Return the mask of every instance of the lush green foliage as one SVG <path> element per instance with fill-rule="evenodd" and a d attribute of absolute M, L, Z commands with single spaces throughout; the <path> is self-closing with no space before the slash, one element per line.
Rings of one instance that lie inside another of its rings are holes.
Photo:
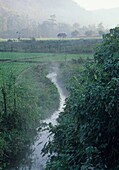
<path fill-rule="evenodd" d="M 0 98 L 1 96 L 0 103 L 0 168 L 5 169 L 8 163 L 13 164 L 17 164 L 16 160 L 21 158 L 25 153 L 26 149 L 28 149 L 31 142 L 34 140 L 35 130 L 40 120 L 47 117 L 58 108 L 58 102 L 59 98 L 58 97 L 57 90 L 54 86 L 50 81 L 50 80 L 46 78 L 48 65 L 43 63 L 44 60 L 45 62 L 52 61 L 65 61 L 68 65 L 68 61 L 73 59 L 74 64 L 78 58 L 79 62 L 80 60 L 88 58 L 92 58 L 92 54 L 60 54 L 38 53 L 30 53 L 0 52 L 0 58 L 1 62 L 0 63 Z"/>
<path fill-rule="evenodd" d="M 23 71 L 23 67 L 18 71 L 22 73 L 18 77 L 18 72 L 14 73 L 10 72 L 10 68 L 3 66 L 1 67 L 0 86 L 0 169 L 4 169 L 10 162 L 10 164 L 20 158 L 20 155 L 25 155 L 25 151 L 30 145 L 33 141 L 36 134 L 36 127 L 39 126 L 40 120 L 48 116 L 54 111 L 58 108 L 58 104 L 59 98 L 56 87 L 52 84 L 50 80 L 46 78 L 47 71 L 44 65 L 38 65 L 27 69 Z M 15 71 L 18 67 L 17 63 L 12 70 Z M 13 63 L 12 66 L 13 68 Z"/>
<path fill-rule="evenodd" d="M 17 80 L 19 84 L 24 82 L 24 83 L 27 87 L 32 93 L 33 98 L 35 101 L 37 105 L 37 109 L 39 113 L 40 117 L 40 119 L 42 119 L 50 116 L 52 112 L 53 112 L 58 108 L 59 104 L 58 105 L 59 100 L 59 96 L 57 92 L 57 88 L 54 85 L 46 76 L 48 73 L 48 69 L 47 71 L 48 65 L 46 64 L 41 64 L 43 65 L 38 65 L 28 69 L 19 76 Z M 32 99 L 31 100 L 32 102 Z"/>
<path fill-rule="evenodd" d="M 70 90 L 71 82 L 72 84 L 72 79 L 76 79 L 75 78 L 76 75 L 78 79 L 80 76 L 79 72 L 82 72 L 84 69 L 85 65 L 87 62 L 91 62 L 94 61 L 93 57 L 90 57 L 90 55 L 87 55 L 87 57 L 84 57 L 83 55 L 79 58 L 75 58 L 68 62 L 61 63 L 59 66 L 58 78 L 58 82 L 62 88 L 64 92 L 66 95 L 67 96 Z"/>
<path fill-rule="evenodd" d="M 96 50 L 94 58 L 95 62 L 88 64 L 84 70 L 79 72 L 75 74 L 72 80 L 70 87 L 70 95 L 66 103 L 66 107 L 63 113 L 60 114 L 58 121 L 58 125 L 54 127 L 50 126 L 50 132 L 54 134 L 54 139 L 44 148 L 44 152 L 50 152 L 51 158 L 47 165 L 46 169 L 49 170 L 80 170 L 78 169 L 85 170 L 115 170 L 119 169 L 119 109 L 119 28 L 116 28 L 109 31 L 111 32 L 103 37 L 103 42 Z"/>

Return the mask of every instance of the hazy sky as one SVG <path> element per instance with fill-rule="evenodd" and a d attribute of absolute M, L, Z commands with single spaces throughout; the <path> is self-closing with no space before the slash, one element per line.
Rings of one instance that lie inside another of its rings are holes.
<path fill-rule="evenodd" d="M 79 3 L 81 7 L 82 7 L 88 10 L 103 9 L 107 9 L 115 7 L 119 7 L 119 0 L 74 0 L 74 1 Z"/>

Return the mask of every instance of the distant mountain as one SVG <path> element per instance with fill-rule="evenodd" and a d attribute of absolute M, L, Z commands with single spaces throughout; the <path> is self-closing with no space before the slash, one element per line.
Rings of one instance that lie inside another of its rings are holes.
<path fill-rule="evenodd" d="M 14 0 L 16 1 L 10 0 L 0 0 L 0 14 L 15 15 L 17 14 L 21 16 L 27 16 L 35 20 L 40 22 L 49 18 L 49 16 L 55 14 L 58 22 L 72 23 L 77 22 L 81 25 L 97 24 L 101 22 L 103 22 L 105 26 L 111 27 L 112 26 L 116 26 L 119 22 L 118 15 L 119 17 L 119 8 L 112 9 L 108 10 L 98 10 L 91 12 L 93 11 L 88 11 L 82 8 L 76 3 L 72 0 Z"/>
<path fill-rule="evenodd" d="M 88 15 L 89 12 L 88 12 L 80 7 L 78 4 L 71 0 L 59 0 L 61 1 L 53 0 L 15 0 L 13 3 L 13 0 L 0 0 L 1 4 L 4 6 L 5 6 L 9 7 L 9 11 L 11 10 L 16 11 L 19 15 L 23 15 L 28 16 L 33 19 L 41 21 L 46 20 L 48 19 L 50 15 L 55 14 L 59 22 L 73 23 L 74 22 L 80 22 L 85 25 L 87 23 L 86 19 Z M 7 13 L 8 12 L 8 8 L 6 8 Z"/>
<path fill-rule="evenodd" d="M 5 2 L 6 1 L 0 0 L 0 16 L 9 15 L 12 13 L 14 14 L 15 12 L 15 10 L 9 6 L 10 5 Z"/>
<path fill-rule="evenodd" d="M 95 24 L 96 25 L 102 22 L 104 26 L 110 28 L 110 27 L 114 27 L 119 24 L 119 18 L 118 20 L 119 12 L 119 8 L 117 8 L 106 10 L 100 10 L 92 11 L 84 10 L 86 9 L 79 7 L 81 6 L 72 0 L 0 0 L 0 36 L 3 37 L 14 37 L 18 35 L 14 34 L 19 31 L 21 32 L 22 30 L 22 35 L 29 37 L 32 36 L 40 36 L 44 29 L 43 37 L 44 36 L 46 36 L 46 32 L 47 32 L 47 36 L 50 35 L 48 32 L 51 28 L 49 29 L 49 25 L 46 24 L 49 20 L 51 15 L 57 16 L 56 17 L 56 23 L 65 23 L 63 27 L 64 32 L 65 30 L 65 24 L 69 24 L 74 25 L 72 24 L 77 23 L 81 26 L 86 26 Z M 45 21 L 45 29 L 43 24 L 42 27 L 37 26 L 42 23 Z M 66 32 L 70 32 L 72 31 L 70 25 L 68 29 Z M 36 33 L 37 31 L 37 34 L 33 34 Z"/>

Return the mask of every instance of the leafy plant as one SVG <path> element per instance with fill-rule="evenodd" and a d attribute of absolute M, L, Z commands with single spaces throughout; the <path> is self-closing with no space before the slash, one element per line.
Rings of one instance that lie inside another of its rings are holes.
<path fill-rule="evenodd" d="M 44 147 L 45 152 L 49 152 L 51 154 L 51 158 L 47 164 L 46 169 L 55 170 L 55 169 L 62 170 L 80 170 L 107 170 L 105 169 L 111 170 L 119 168 L 119 108 L 119 28 L 115 27 L 117 28 L 111 29 L 109 33 L 103 36 L 103 41 L 101 45 L 97 47 L 94 57 L 95 62 L 87 64 L 84 70 L 75 74 L 70 85 L 70 95 L 66 103 L 66 107 L 63 113 L 60 113 L 60 116 L 58 120 L 58 125 L 54 127 L 50 126 L 50 130 L 54 136 L 54 140 Z"/>
<path fill-rule="evenodd" d="M 8 69 L 5 73 L 1 68 L 0 85 L 0 168 L 5 169 L 9 164 L 16 163 L 18 159 L 22 159 L 22 155 L 26 156 L 26 150 L 28 150 L 30 146 L 34 141 L 34 138 L 36 134 L 36 127 L 40 126 L 40 122 L 42 118 L 50 116 L 50 114 L 58 108 L 59 97 L 56 88 L 52 82 L 46 77 L 47 71 L 44 66 L 35 66 L 24 71 L 21 75 L 17 76 L 11 72 L 8 73 Z"/>

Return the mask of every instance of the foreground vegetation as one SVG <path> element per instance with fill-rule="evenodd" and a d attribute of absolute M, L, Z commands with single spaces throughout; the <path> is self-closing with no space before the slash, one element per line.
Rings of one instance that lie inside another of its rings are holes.
<path fill-rule="evenodd" d="M 47 144 L 43 150 L 44 154 L 45 153 L 49 152 L 51 157 L 47 163 L 46 170 L 84 170 L 115 170 L 119 169 L 119 108 L 119 28 L 110 29 L 110 33 L 104 36 L 102 45 L 98 46 L 95 52 L 94 58 L 95 62 L 86 64 L 85 69 L 80 69 L 80 64 L 76 63 L 75 64 L 74 68 L 78 69 L 72 78 L 70 85 L 70 95 L 66 103 L 66 107 L 64 112 L 60 113 L 58 120 L 58 125 L 54 127 L 50 125 L 50 132 L 54 135 L 54 139 Z M 64 76 L 64 81 L 69 73 L 69 72 L 67 71 Z"/>
<path fill-rule="evenodd" d="M 4 169 L 10 164 L 15 165 L 17 159 L 21 159 L 24 154 L 25 158 L 25 151 L 29 148 L 30 144 L 34 141 L 34 137 L 36 134 L 36 127 L 40 125 L 40 120 L 46 117 L 50 116 L 50 114 L 58 108 L 59 98 L 56 87 L 50 82 L 50 80 L 46 78 L 47 72 L 47 65 L 31 65 L 27 63 L 8 63 L 0 65 L 0 120 L 0 170 Z"/>
<path fill-rule="evenodd" d="M 92 54 L 67 54 L 68 50 L 77 47 L 75 50 L 79 48 L 78 46 L 76 47 L 76 41 L 71 41 L 72 48 L 70 49 L 71 46 L 68 47 L 69 41 L 62 41 L 64 40 L 55 42 L 47 41 L 43 44 L 43 48 L 40 47 L 43 51 L 48 52 L 54 52 L 52 53 L 23 53 L 13 52 L 14 47 L 13 44 L 15 44 L 18 52 L 22 47 L 26 47 L 21 51 L 29 52 L 32 51 L 38 52 L 33 48 L 29 47 L 27 51 L 27 46 L 23 46 L 24 42 L 4 42 L 5 44 L 1 44 L 0 48 L 4 47 L 4 51 L 6 49 L 10 52 L 1 52 L 0 55 L 0 72 L 1 70 L 0 79 L 0 126 L 0 170 L 8 167 L 9 170 L 8 164 L 12 164 L 16 165 L 16 160 L 21 159 L 24 154 L 25 157 L 25 152 L 33 141 L 36 132 L 36 128 L 39 124 L 41 119 L 49 116 L 58 107 L 58 103 L 59 97 L 57 93 L 57 90 L 54 86 L 46 76 L 48 72 L 47 68 L 49 64 L 57 62 L 61 63 L 60 68 L 60 73 L 58 76 L 64 85 L 68 84 L 71 76 L 78 73 L 79 67 L 80 65 L 80 70 L 83 70 L 85 63 L 87 59 L 92 62 Z M 57 43 L 60 43 L 61 47 L 60 53 L 53 53 L 58 49 L 55 50 Z M 88 46 L 89 41 L 86 45 L 87 51 L 92 49 L 92 44 Z M 38 42 L 33 41 L 34 45 L 37 45 Z M 72 51 L 72 53 L 77 53 L 78 51 Z M 31 43 L 25 42 L 27 45 Z M 41 44 L 45 42 L 40 42 Z M 9 45 L 9 47 L 5 45 Z M 84 41 L 83 44 L 84 47 Z M 62 80 L 64 76 L 63 81 Z"/>

